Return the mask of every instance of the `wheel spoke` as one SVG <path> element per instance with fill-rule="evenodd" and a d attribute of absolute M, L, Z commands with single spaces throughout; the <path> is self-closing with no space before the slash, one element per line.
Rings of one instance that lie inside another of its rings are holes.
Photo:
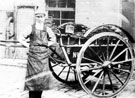
<path fill-rule="evenodd" d="M 103 88 L 102 95 L 105 95 L 105 82 L 106 72 L 104 72 L 103 79 Z"/>
<path fill-rule="evenodd" d="M 132 61 L 133 61 L 133 59 L 129 59 L 127 60 L 119 61 L 115 62 L 117 61 L 112 62 L 113 65 L 125 63 Z"/>
<path fill-rule="evenodd" d="M 119 69 L 119 68 L 114 67 L 112 68 L 120 71 L 125 72 L 130 74 L 130 70 Z"/>
<path fill-rule="evenodd" d="M 100 82 L 102 75 L 103 77 L 103 72 L 101 72 L 101 73 L 98 80 L 94 86 L 94 89 L 93 87 L 92 92 L 94 92 L 97 87 L 99 82 Z"/>
<path fill-rule="evenodd" d="M 105 60 L 105 56 L 103 52 L 101 41 L 98 41 L 99 47 L 99 51 L 100 49 L 99 54 L 101 52 L 102 57 L 103 55 L 103 60 L 100 60 L 103 62 Z M 100 56 L 100 58 L 101 58 L 101 57 Z"/>
<path fill-rule="evenodd" d="M 118 40 L 114 48 L 113 47 L 113 51 L 112 51 L 109 59 L 111 59 L 115 51 L 118 46 L 118 45 L 120 42 L 120 40 Z"/>
<path fill-rule="evenodd" d="M 115 73 L 110 70 L 109 70 L 115 77 L 118 81 L 119 80 L 119 82 L 123 85 L 125 84 L 120 80 Z"/>
<path fill-rule="evenodd" d="M 67 74 L 66 81 L 67 81 L 69 76 L 70 70 L 71 67 L 70 66 Z"/>
<path fill-rule="evenodd" d="M 110 74 L 107 70 L 108 77 L 110 82 L 111 87 L 113 91 L 113 94 L 115 92 L 113 86 L 113 85 Z"/>
<path fill-rule="evenodd" d="M 101 70 L 98 71 L 94 73 L 95 74 L 91 76 L 91 75 L 88 76 L 86 80 L 88 81 L 85 81 L 84 85 L 85 84 L 86 84 L 94 78 L 97 78 L 95 76 L 101 72 Z"/>
<path fill-rule="evenodd" d="M 74 75 L 75 81 L 77 81 L 76 72 L 74 69 Z"/>
<path fill-rule="evenodd" d="M 97 67 L 86 69 L 81 69 L 81 71 L 87 71 L 98 70 L 102 68 L 102 66 L 98 67 Z"/>
<path fill-rule="evenodd" d="M 66 67 L 64 66 L 58 75 L 59 77 L 60 75 Z"/>
<path fill-rule="evenodd" d="M 95 63 L 102 65 L 102 63 L 91 59 L 90 58 L 82 57 L 83 59 L 94 62 Z"/>
<path fill-rule="evenodd" d="M 126 48 L 122 51 L 111 60 L 112 61 L 114 61 L 116 59 L 122 54 L 127 51 L 127 48 Z"/>
<path fill-rule="evenodd" d="M 95 55 L 103 62 L 103 59 L 97 55 L 97 53 L 90 47 L 89 46 L 90 51 L 91 49 Z"/>
<path fill-rule="evenodd" d="M 106 49 L 107 53 L 107 60 L 109 60 L 109 48 L 110 36 L 108 36 L 107 39 L 107 51 Z"/>
<path fill-rule="evenodd" d="M 102 50 L 103 61 L 104 60 L 105 61 L 106 60 L 105 55 Z"/>

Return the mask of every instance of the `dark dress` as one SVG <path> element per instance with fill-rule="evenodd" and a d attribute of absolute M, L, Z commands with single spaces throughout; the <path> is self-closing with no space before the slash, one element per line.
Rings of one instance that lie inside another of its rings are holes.
<path fill-rule="evenodd" d="M 48 48 L 47 48 L 42 45 L 47 45 L 48 43 L 48 41 L 46 29 L 44 26 L 44 30 L 36 30 L 33 25 L 32 29 L 33 29 L 31 34 L 30 37 L 30 44 L 28 56 L 27 71 L 26 75 L 25 90 L 34 91 L 41 91 L 49 89 L 50 77 L 49 67 L 48 58 Z M 41 74 L 42 72 L 43 74 L 43 75 Z"/>

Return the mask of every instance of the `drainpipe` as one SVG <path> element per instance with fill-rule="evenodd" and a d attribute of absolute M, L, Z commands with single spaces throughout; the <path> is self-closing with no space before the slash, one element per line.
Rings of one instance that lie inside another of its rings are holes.
<path fill-rule="evenodd" d="M 9 37 L 12 36 L 8 33 L 10 33 L 10 25 L 11 21 L 13 18 L 14 17 L 10 17 L 7 19 L 6 32 L 6 40 L 9 40 Z M 12 33 L 12 35 L 13 35 L 13 34 Z"/>

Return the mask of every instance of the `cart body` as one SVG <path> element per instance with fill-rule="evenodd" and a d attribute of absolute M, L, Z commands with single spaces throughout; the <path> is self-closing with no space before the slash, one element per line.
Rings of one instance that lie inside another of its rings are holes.
<path fill-rule="evenodd" d="M 69 22 L 62 25 L 58 27 L 57 38 L 57 40 L 60 45 L 61 50 L 65 56 L 65 60 L 60 60 L 62 59 L 57 60 L 58 58 L 57 56 L 55 57 L 52 56 L 50 60 L 50 68 L 54 76 L 60 81 L 68 84 L 73 83 L 79 82 L 83 89 L 89 94 L 91 94 L 98 97 L 113 97 L 120 93 L 126 86 L 130 79 L 133 73 L 134 67 L 134 52 L 133 48 L 134 40 L 132 36 L 125 30 L 123 29 L 119 26 L 111 24 L 108 24 L 102 25 L 91 30 L 87 27 L 86 26 Z"/>

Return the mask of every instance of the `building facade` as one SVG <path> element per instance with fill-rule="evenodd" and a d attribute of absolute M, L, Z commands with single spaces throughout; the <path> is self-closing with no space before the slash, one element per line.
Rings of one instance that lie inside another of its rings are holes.
<path fill-rule="evenodd" d="M 120 26 L 126 29 L 129 29 L 129 33 L 135 38 L 135 32 L 134 34 L 135 28 L 135 16 L 134 18 L 135 12 L 135 0 L 10 0 L 12 1 L 5 0 L 4 2 L 5 6 L 7 3 L 7 7 L 2 8 L 2 5 L 0 8 L 0 15 L 2 16 L 0 19 L 0 26 L 1 24 L 0 33 L 0 39 L 3 40 L 17 40 L 18 36 L 21 36 L 21 34 L 27 25 L 32 25 L 34 21 L 34 12 L 36 7 L 38 6 L 43 10 L 47 11 L 48 12 L 47 17 L 48 18 L 52 20 L 54 25 L 58 26 L 66 22 L 73 22 L 86 25 L 90 28 L 98 26 L 104 24 L 115 24 Z M 17 53 L 18 54 L 23 49 L 18 49 L 12 48 L 14 49 L 9 48 L 11 49 L 7 49 L 9 53 L 6 52 L 6 55 L 10 55 L 9 57 L 13 57 L 11 54 Z M 17 57 L 24 58 L 22 57 L 18 55 Z M 6 57 L 3 53 L 4 56 L 1 57 Z M 5 51 L 5 49 L 2 50 Z"/>

